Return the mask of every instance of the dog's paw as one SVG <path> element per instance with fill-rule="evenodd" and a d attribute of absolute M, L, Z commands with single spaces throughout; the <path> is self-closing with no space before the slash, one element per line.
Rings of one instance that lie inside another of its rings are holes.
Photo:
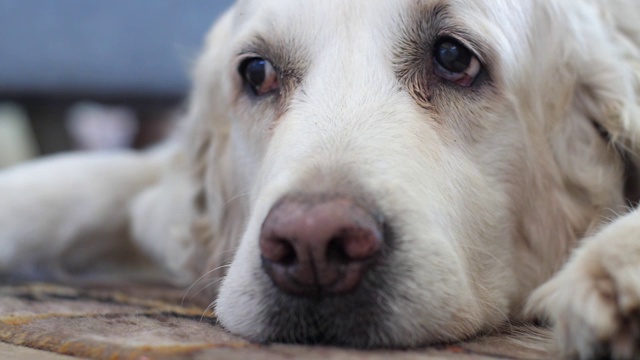
<path fill-rule="evenodd" d="M 604 358 L 623 359 L 640 359 L 640 229 L 638 225 L 628 226 L 614 224 L 586 242 L 576 253 L 563 270 L 533 293 L 529 303 L 529 309 L 535 313 L 545 314 L 554 326 L 554 332 L 563 357 L 586 359 Z"/>

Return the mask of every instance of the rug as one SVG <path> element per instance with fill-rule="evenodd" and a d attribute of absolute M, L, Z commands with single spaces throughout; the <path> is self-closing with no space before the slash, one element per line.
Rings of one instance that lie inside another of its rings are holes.
<path fill-rule="evenodd" d="M 336 348 L 254 344 L 229 334 L 218 326 L 214 315 L 203 300 L 184 297 L 186 291 L 172 288 L 131 286 L 121 287 L 70 287 L 48 284 L 0 285 L 0 342 L 81 358 L 118 360 L 123 359 L 139 360 L 170 359 L 261 359 L 268 360 L 301 358 L 322 360 L 343 359 L 352 360 L 413 359 L 543 359 L 552 357 L 547 345 L 548 333 L 544 328 L 533 331 L 529 340 L 515 339 L 507 335 L 485 337 L 468 343 L 406 351 L 359 351 Z M 515 328 L 512 332 L 533 330 Z"/>

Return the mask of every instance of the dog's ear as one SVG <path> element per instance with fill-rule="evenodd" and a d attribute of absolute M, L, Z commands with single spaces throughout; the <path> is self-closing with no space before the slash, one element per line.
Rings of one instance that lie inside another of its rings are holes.
<path fill-rule="evenodd" d="M 569 228 L 566 239 L 578 239 L 601 225 L 603 220 L 609 218 L 612 210 L 621 211 L 618 207 L 625 199 L 632 202 L 640 198 L 634 193 L 640 184 L 634 176 L 638 167 L 635 159 L 640 157 L 640 26 L 635 19 L 624 18 L 624 12 L 614 13 L 618 9 L 602 1 L 569 0 L 536 2 L 538 12 L 534 12 L 532 22 L 534 29 L 529 35 L 532 52 L 530 56 L 532 73 L 525 77 L 527 89 L 537 101 L 531 107 L 535 113 L 529 136 L 545 136 L 539 143 L 548 146 L 538 156 L 552 155 L 543 162 L 558 189 L 554 201 L 561 204 L 553 217 L 544 214 L 550 202 L 544 201 L 532 208 L 551 222 L 555 220 L 556 226 Z"/>
<path fill-rule="evenodd" d="M 614 4 L 604 4 L 602 8 L 591 9 L 586 8 L 584 13 L 576 15 L 572 25 L 578 37 L 569 60 L 576 61 L 575 67 L 578 73 L 576 104 L 585 115 L 596 124 L 617 147 L 635 156 L 640 155 L 640 24 L 635 17 L 627 15 L 635 12 L 617 8 Z"/>
<path fill-rule="evenodd" d="M 625 180 L 624 189 L 625 197 L 630 204 L 636 205 L 640 199 L 640 41 L 640 24 L 632 14 L 638 13 L 614 4 L 607 3 L 605 7 L 593 9 L 585 8 L 584 14 L 574 14 L 579 21 L 574 20 L 572 26 L 576 27 L 577 42 L 570 59 L 578 59 L 575 103 L 579 111 L 597 127 L 599 132 L 616 148 L 621 156 L 624 167 Z"/>
<path fill-rule="evenodd" d="M 194 68 L 192 76 L 193 85 L 189 100 L 187 117 L 182 134 L 182 145 L 185 150 L 185 163 L 196 188 L 193 201 L 196 215 L 192 223 L 192 235 L 195 241 L 206 248 L 206 252 L 215 256 L 231 256 L 233 234 L 239 227 L 236 223 L 243 217 L 231 214 L 238 209 L 231 200 L 236 197 L 229 153 L 229 140 L 230 124 L 228 99 L 224 96 L 227 76 L 227 61 L 233 22 L 234 8 L 230 8 L 218 21 L 207 37 L 205 47 Z M 209 259 L 208 267 L 218 267 L 228 260 L 223 258 Z"/>

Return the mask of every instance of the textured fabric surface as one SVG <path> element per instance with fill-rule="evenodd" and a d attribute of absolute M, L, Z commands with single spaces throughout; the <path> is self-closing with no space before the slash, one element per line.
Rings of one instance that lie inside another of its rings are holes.
<path fill-rule="evenodd" d="M 228 334 L 216 326 L 214 314 L 206 310 L 206 302 L 183 299 L 184 290 L 144 287 L 94 288 L 89 289 L 39 284 L 0 287 L 0 342 L 47 351 L 54 353 L 93 359 L 268 359 L 302 358 L 309 359 L 484 359 L 500 358 L 541 359 L 551 357 L 543 340 L 547 335 L 544 330 L 534 330 L 528 340 L 507 335 L 487 337 L 463 344 L 407 351 L 359 351 L 320 347 L 313 347 L 253 344 Z"/>

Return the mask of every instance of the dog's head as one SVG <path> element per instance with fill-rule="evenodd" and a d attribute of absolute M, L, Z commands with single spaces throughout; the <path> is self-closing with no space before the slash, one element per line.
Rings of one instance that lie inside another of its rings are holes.
<path fill-rule="evenodd" d="M 464 338 L 518 315 L 529 292 L 558 269 L 575 241 L 607 215 L 606 210 L 623 204 L 623 161 L 604 136 L 629 145 L 636 135 L 630 116 L 638 113 L 634 74 L 629 61 L 633 48 L 624 48 L 591 2 L 573 0 L 558 4 L 551 1 L 351 1 L 243 0 L 236 4 L 217 24 L 197 68 L 191 111 L 192 131 L 189 138 L 204 191 L 199 204 L 214 232 L 214 243 L 240 242 L 217 299 L 216 310 L 222 324 L 231 331 L 259 341 L 319 342 L 352 346 L 409 346 Z"/>

